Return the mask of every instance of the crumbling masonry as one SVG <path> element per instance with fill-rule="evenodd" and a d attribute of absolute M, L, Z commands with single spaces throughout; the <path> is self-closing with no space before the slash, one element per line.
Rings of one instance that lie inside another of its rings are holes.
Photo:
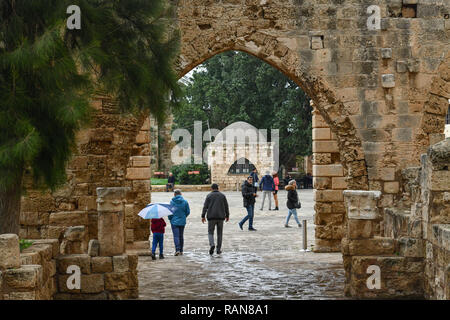
<path fill-rule="evenodd" d="M 420 171 L 420 176 L 441 181 L 440 191 L 421 185 L 419 191 L 413 191 L 414 170 L 408 172 L 407 168 L 421 166 L 421 154 L 427 153 L 428 147 L 442 140 L 450 90 L 450 4 L 440 0 L 380 0 L 369 3 L 354 0 L 336 1 L 296 0 L 173 0 L 178 10 L 173 24 L 181 30 L 181 51 L 177 64 L 180 77 L 210 57 L 227 50 L 241 50 L 258 57 L 283 72 L 300 86 L 314 102 L 314 186 L 316 190 L 316 251 L 343 251 L 348 279 L 347 293 L 354 296 L 423 296 L 433 298 L 448 298 L 448 220 L 434 218 L 448 216 L 448 165 L 435 170 L 432 150 Z M 77 154 L 68 167 L 68 181 L 65 187 L 52 194 L 44 194 L 32 190 L 30 185 L 23 201 L 20 238 L 53 238 L 63 241 L 66 230 L 72 226 L 84 226 L 89 239 L 98 239 L 98 213 L 95 202 L 97 187 L 129 187 L 124 212 L 124 227 L 129 245 L 135 240 L 144 240 L 148 235 L 148 223 L 136 218 L 137 211 L 150 200 L 150 149 L 146 139 L 136 139 L 150 130 L 148 120 L 120 116 L 108 98 L 101 97 L 92 103 L 98 108 L 91 127 L 80 133 Z M 386 287 L 396 282 L 398 289 L 364 292 L 362 276 L 366 264 L 378 261 L 403 274 L 393 282 L 382 282 Z M 351 209 L 349 197 L 363 197 L 370 207 L 361 211 L 377 211 L 368 219 L 355 218 L 359 209 Z M 380 29 L 368 30 L 367 22 L 372 13 L 366 13 L 370 4 L 380 7 Z M 435 209 L 416 215 L 416 209 L 402 215 L 398 210 L 416 202 L 418 193 L 423 194 L 422 210 Z M 425 246 L 425 258 L 407 255 L 413 245 Z M 421 232 L 394 227 L 393 223 L 422 224 Z M 369 191 L 370 196 L 364 193 L 346 194 L 345 203 L 343 189 Z M 403 287 L 402 281 L 416 271 L 416 276 Z M 365 252 L 362 243 L 371 243 L 373 251 Z M 423 289 L 417 289 L 418 283 L 424 283 Z"/>

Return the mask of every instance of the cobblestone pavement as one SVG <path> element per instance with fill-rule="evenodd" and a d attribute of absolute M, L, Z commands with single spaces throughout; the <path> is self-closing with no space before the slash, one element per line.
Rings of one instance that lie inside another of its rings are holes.
<path fill-rule="evenodd" d="M 240 193 L 234 192 L 225 192 L 230 206 L 230 220 L 224 227 L 223 254 L 210 256 L 208 252 L 207 224 L 201 224 L 201 209 L 207 192 L 188 192 L 182 195 L 190 203 L 191 211 L 185 231 L 185 252 L 183 256 L 175 257 L 173 240 L 170 224 L 166 227 L 164 246 L 164 252 L 166 259 L 153 261 L 147 256 L 140 256 L 138 268 L 139 274 L 140 299 L 343 299 L 344 273 L 341 253 L 324 253 L 302 252 L 302 234 L 292 217 L 290 223 L 291 228 L 284 227 L 287 210 L 285 205 L 287 194 L 284 190 L 279 192 L 280 211 L 267 211 L 267 198 L 264 212 L 259 210 L 261 199 L 257 200 L 254 225 L 258 232 L 249 232 L 244 225 L 244 231 L 239 230 L 238 223 L 246 214 Z M 314 241 L 313 208 L 313 190 L 299 190 L 299 196 L 302 203 L 299 218 L 308 220 L 308 249 L 312 248 Z M 172 198 L 172 193 L 152 193 L 152 202 L 168 202 Z"/>

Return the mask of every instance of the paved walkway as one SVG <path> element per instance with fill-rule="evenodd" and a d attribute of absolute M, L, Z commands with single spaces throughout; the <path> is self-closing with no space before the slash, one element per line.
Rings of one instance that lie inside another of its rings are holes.
<path fill-rule="evenodd" d="M 183 256 L 175 257 L 173 239 L 170 225 L 166 226 L 165 247 L 165 260 L 152 261 L 150 257 L 140 256 L 139 265 L 140 299 L 343 299 L 344 272 L 341 253 L 324 253 L 302 252 L 302 234 L 292 217 L 290 222 L 291 228 L 285 228 L 284 224 L 287 210 L 285 205 L 287 194 L 284 190 L 279 192 L 280 211 L 267 211 L 267 203 L 264 211 L 259 210 L 261 199 L 257 200 L 254 225 L 258 232 L 248 232 L 244 225 L 244 231 L 239 230 L 238 223 L 246 214 L 240 193 L 234 192 L 225 192 L 230 206 L 230 222 L 226 223 L 224 229 L 223 254 L 210 257 L 206 224 L 201 224 L 201 211 L 207 192 L 188 192 L 182 195 L 190 202 L 191 211 L 185 231 L 185 252 Z M 302 203 L 300 219 L 308 219 L 308 248 L 312 248 L 314 241 L 313 208 L 313 197 L 312 190 L 299 190 L 299 196 Z M 152 193 L 152 202 L 168 202 L 172 198 L 172 193 Z"/>

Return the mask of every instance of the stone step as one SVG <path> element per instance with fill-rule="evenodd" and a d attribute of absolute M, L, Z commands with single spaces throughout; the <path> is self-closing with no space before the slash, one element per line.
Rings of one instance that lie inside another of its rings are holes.
<path fill-rule="evenodd" d="M 398 238 L 405 237 L 420 238 L 422 235 L 422 226 L 421 219 L 412 215 L 410 210 L 394 208 L 384 208 L 384 236 L 393 238 L 397 239 Z"/>
<path fill-rule="evenodd" d="M 357 256 L 380 255 L 395 255 L 396 243 L 395 239 L 390 238 L 386 237 L 376 237 L 368 239 L 355 239 L 351 240 L 345 237 L 342 241 L 342 251 L 344 255 Z"/>

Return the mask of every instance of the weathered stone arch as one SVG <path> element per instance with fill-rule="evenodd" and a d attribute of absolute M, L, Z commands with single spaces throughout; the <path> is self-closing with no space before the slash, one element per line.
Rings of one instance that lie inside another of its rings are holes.
<path fill-rule="evenodd" d="M 292 80 L 308 94 L 315 103 L 317 109 L 336 135 L 340 150 L 343 165 L 347 175 L 349 188 L 354 189 L 368 189 L 367 171 L 365 167 L 364 158 L 360 139 L 356 136 L 356 131 L 342 102 L 338 101 L 334 92 L 320 75 L 315 75 L 303 70 L 302 66 L 306 64 L 296 52 L 279 41 L 274 37 L 257 32 L 232 42 L 228 41 L 212 43 L 215 50 L 207 48 L 201 53 L 193 57 L 188 61 L 184 54 L 192 47 L 200 47 L 205 40 L 200 36 L 193 42 L 187 43 L 182 40 L 182 48 L 178 66 L 180 77 L 208 59 L 219 53 L 232 50 L 246 52 L 264 61 L 283 73 Z"/>

